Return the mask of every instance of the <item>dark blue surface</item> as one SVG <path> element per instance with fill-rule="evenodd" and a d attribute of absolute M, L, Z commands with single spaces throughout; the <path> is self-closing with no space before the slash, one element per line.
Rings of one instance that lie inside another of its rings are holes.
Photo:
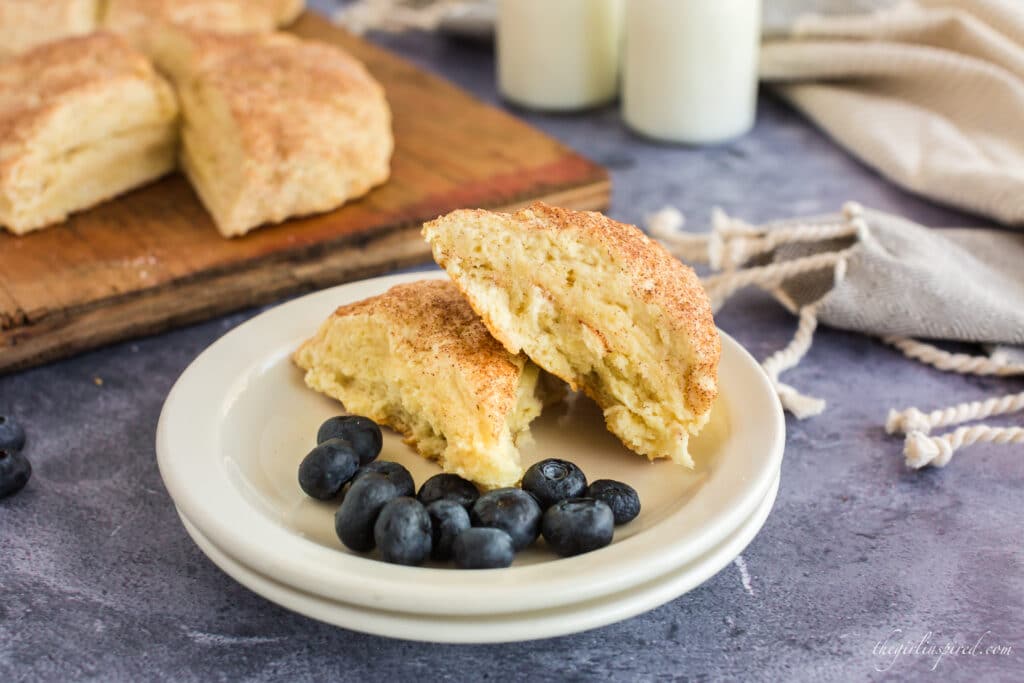
<path fill-rule="evenodd" d="M 778 503 L 762 531 L 736 563 L 690 593 L 641 617 L 586 633 L 544 641 L 500 646 L 444 646 L 388 640 L 330 627 L 291 613 L 247 591 L 216 568 L 186 536 L 157 473 L 153 443 L 161 403 L 180 372 L 209 343 L 256 312 L 250 311 L 0 379 L 0 414 L 14 415 L 27 427 L 34 478 L 19 496 L 0 502 L 0 680 L 205 681 L 572 679 L 652 680 L 666 678 L 815 681 L 832 679 L 1017 680 L 1024 678 L 1024 553 L 1022 549 L 1024 462 L 1019 447 L 982 446 L 963 451 L 946 469 L 911 473 L 903 468 L 900 441 L 886 436 L 882 428 L 888 407 L 934 407 L 1020 388 L 1020 382 L 949 376 L 916 364 L 869 338 L 823 329 L 803 365 L 786 375 L 786 382 L 830 401 L 827 413 L 806 423 L 788 419 L 789 436 Z M 693 227 L 703 225 L 715 204 L 752 221 L 837 209 L 847 198 L 933 224 L 975 224 L 980 222 L 907 195 L 853 160 L 785 106 L 765 95 L 754 133 L 732 144 L 703 149 L 658 146 L 635 138 L 621 126 L 614 107 L 579 116 L 527 115 L 528 120 L 611 168 L 614 180 L 613 216 L 630 222 L 670 202 L 685 211 Z M 493 102 L 490 49 L 421 35 L 381 41 Z M 718 322 L 761 359 L 788 342 L 796 322 L 763 295 L 745 292 L 723 309 Z M 921 651 L 956 643 L 1011 646 L 1011 655 L 964 654 L 937 659 L 937 655 L 891 653 L 896 642 L 916 644 L 930 634 Z"/>

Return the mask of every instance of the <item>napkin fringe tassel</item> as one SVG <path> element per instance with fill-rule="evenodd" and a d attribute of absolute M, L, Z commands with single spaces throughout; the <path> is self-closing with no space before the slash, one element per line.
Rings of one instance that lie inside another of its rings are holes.
<path fill-rule="evenodd" d="M 852 201 L 844 205 L 842 222 L 815 219 L 777 222 L 759 228 L 728 216 L 719 208 L 713 210 L 711 232 L 704 235 L 684 232 L 685 216 L 672 206 L 649 215 L 646 222 L 650 234 L 664 244 L 669 251 L 685 262 L 708 265 L 714 273 L 702 279 L 716 313 L 734 293 L 748 286 L 761 287 L 798 318 L 797 328 L 790 343 L 761 362 L 784 408 L 800 420 L 821 414 L 827 406 L 823 399 L 807 396 L 780 380 L 781 373 L 797 366 L 811 347 L 818 324 L 817 313 L 825 298 L 800 307 L 781 286 L 791 277 L 830 267 L 833 271 L 833 287 L 844 279 L 849 255 L 858 246 L 760 266 L 746 266 L 753 258 L 770 253 L 784 244 L 825 241 L 867 234 L 862 206 Z M 982 401 L 964 403 L 926 413 L 915 407 L 889 411 L 886 427 L 888 434 L 905 433 L 904 454 L 907 467 L 946 466 L 957 449 L 977 443 L 1024 444 L 1024 427 L 965 426 L 938 436 L 929 435 L 932 429 L 1024 410 L 1024 392 Z M 947 352 L 932 345 L 910 338 L 886 337 L 882 340 L 901 351 L 905 356 L 947 372 L 985 376 L 1024 376 L 1024 365 L 999 358 Z"/>

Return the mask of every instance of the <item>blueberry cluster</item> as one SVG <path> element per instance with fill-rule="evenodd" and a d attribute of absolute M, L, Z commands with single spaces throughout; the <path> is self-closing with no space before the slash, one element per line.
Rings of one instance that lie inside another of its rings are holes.
<path fill-rule="evenodd" d="M 585 553 L 608 545 L 612 539 L 614 526 L 627 523 L 640 513 L 640 502 L 637 492 L 627 484 L 611 480 L 597 480 L 589 485 L 583 472 L 573 463 L 557 459 L 546 459 L 535 464 L 526 471 L 521 488 L 532 496 L 544 510 L 540 530 L 549 547 L 562 557 Z"/>
<path fill-rule="evenodd" d="M 0 498 L 4 498 L 18 492 L 25 487 L 31 475 L 32 469 L 29 462 L 22 452 L 26 439 L 25 430 L 13 419 L 0 414 Z"/>
<path fill-rule="evenodd" d="M 361 416 L 337 416 L 324 423 L 317 434 L 318 445 L 307 455 L 299 467 L 298 482 L 305 493 L 320 500 L 342 500 L 335 516 L 335 531 L 346 548 L 365 553 L 377 548 L 384 562 L 417 566 L 429 558 L 438 561 L 454 560 L 455 566 L 470 570 L 511 566 L 515 553 L 533 544 L 542 533 L 549 547 L 562 556 L 576 555 L 603 547 L 611 543 L 614 526 L 635 519 L 641 507 L 636 491 L 624 483 L 601 479 L 588 485 L 582 470 L 570 462 L 551 459 L 534 464 L 525 474 L 521 488 L 503 488 L 480 494 L 473 483 L 453 474 L 438 474 L 425 481 L 417 493 L 410 472 L 398 463 L 376 460 L 382 448 L 381 430 L 373 421 Z"/>

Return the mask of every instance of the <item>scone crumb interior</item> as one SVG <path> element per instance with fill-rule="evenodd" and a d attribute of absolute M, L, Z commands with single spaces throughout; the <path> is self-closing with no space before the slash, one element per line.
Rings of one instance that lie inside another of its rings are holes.
<path fill-rule="evenodd" d="M 340 400 L 349 412 L 365 415 L 402 433 L 423 456 L 438 460 L 443 468 L 488 488 L 516 485 L 523 474 L 517 444 L 528 438 L 530 422 L 542 412 L 546 383 L 539 381 L 540 369 L 521 354 L 510 354 L 494 340 L 451 281 L 427 280 L 394 287 L 383 295 L 340 308 L 294 356 L 296 364 L 306 371 L 304 380 L 312 388 Z"/>
<path fill-rule="evenodd" d="M 455 212 L 425 225 L 424 234 L 432 246 L 435 260 L 447 270 L 497 339 L 512 353 L 524 352 L 541 367 L 590 395 L 603 408 L 607 426 L 631 449 L 652 458 L 667 457 L 692 467 L 687 440 L 705 424 L 717 392 L 717 366 L 720 344 L 705 294 L 694 274 L 636 228 L 613 222 L 597 213 L 569 211 L 536 204 L 515 214 L 465 210 Z"/>

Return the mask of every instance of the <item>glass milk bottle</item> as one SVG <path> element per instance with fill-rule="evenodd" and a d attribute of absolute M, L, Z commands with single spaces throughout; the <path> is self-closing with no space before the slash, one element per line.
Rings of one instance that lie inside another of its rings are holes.
<path fill-rule="evenodd" d="M 668 141 L 695 144 L 716 143 L 748 133 L 754 122 L 756 105 L 758 55 L 760 40 L 761 0 L 628 0 L 626 5 L 622 99 L 623 116 L 627 124 L 642 135 Z"/>
<path fill-rule="evenodd" d="M 497 39 L 498 87 L 503 97 L 512 103 L 532 109 L 556 111 L 578 110 L 607 103 L 615 98 L 618 88 L 623 0 L 498 0 Z"/>

